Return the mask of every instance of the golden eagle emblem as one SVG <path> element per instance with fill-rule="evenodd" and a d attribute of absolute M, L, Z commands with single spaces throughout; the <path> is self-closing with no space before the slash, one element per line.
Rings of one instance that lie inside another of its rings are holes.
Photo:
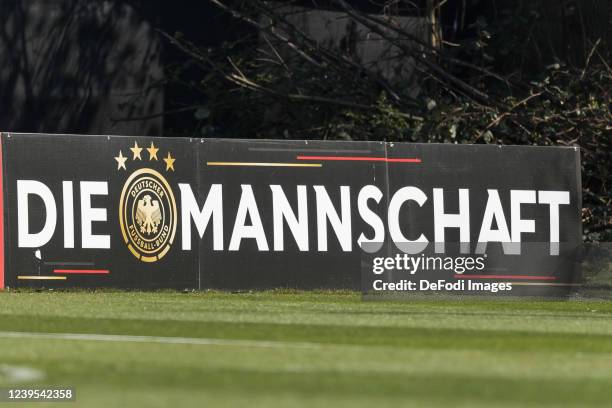
<path fill-rule="evenodd" d="M 135 170 L 127 179 L 124 184 L 119 201 L 119 222 L 123 239 L 131 253 L 140 261 L 149 263 L 156 262 L 166 255 L 170 249 L 175 237 L 177 228 L 177 208 L 175 198 L 171 186 L 163 175 L 154 169 L 145 167 Z M 136 158 L 140 151 L 135 141 L 133 151 Z M 158 149 L 151 144 L 152 148 L 156 154 Z"/>
<path fill-rule="evenodd" d="M 158 200 L 152 200 L 151 195 L 145 195 L 142 199 L 138 200 L 136 212 L 136 220 L 141 233 L 152 234 L 150 233 L 156 234 L 158 230 L 158 226 L 162 220 L 159 204 Z"/>

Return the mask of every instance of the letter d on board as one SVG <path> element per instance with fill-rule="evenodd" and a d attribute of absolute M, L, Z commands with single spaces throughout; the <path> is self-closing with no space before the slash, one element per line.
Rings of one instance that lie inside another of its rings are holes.
<path fill-rule="evenodd" d="M 40 182 L 32 180 L 17 180 L 17 187 L 18 221 L 18 246 L 24 248 L 36 248 L 41 247 L 48 243 L 52 237 L 55 230 L 57 219 L 56 204 L 51 190 L 44 184 Z M 30 233 L 29 228 L 29 195 L 36 195 L 42 199 L 45 209 L 45 221 L 42 230 L 36 233 Z"/>

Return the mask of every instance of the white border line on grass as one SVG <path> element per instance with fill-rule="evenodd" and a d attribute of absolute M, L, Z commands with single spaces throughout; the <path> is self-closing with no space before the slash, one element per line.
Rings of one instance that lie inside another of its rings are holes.
<path fill-rule="evenodd" d="M 156 336 L 119 335 L 107 334 L 65 333 L 20 332 L 14 331 L 0 331 L 0 338 L 9 339 L 36 339 L 59 340 L 84 341 L 117 342 L 126 342 L 145 343 L 168 344 L 200 345 L 211 346 L 247 347 L 266 348 L 286 348 L 309 349 L 320 349 L 325 344 L 302 342 L 268 341 L 262 340 L 220 339 L 210 338 L 170 337 Z"/>

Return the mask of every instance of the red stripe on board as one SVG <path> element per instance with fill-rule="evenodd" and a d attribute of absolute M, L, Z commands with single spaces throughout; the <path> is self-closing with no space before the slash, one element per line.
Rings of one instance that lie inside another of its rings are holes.
<path fill-rule="evenodd" d="M 4 193 L 3 186 L 3 178 L 2 147 L 2 135 L 0 132 L 0 289 L 4 289 L 5 285 L 4 272 L 5 263 L 4 256 L 4 218 L 3 197 Z"/>
<path fill-rule="evenodd" d="M 109 270 L 87 269 L 54 269 L 54 273 L 61 274 L 109 274 L 110 272 Z"/>
<path fill-rule="evenodd" d="M 556 280 L 557 278 L 553 276 L 543 276 L 521 275 L 455 275 L 454 277 L 458 279 L 467 279 L 471 278 L 476 279 L 511 279 L 532 280 Z"/>
<path fill-rule="evenodd" d="M 421 163 L 421 158 L 397 158 L 375 157 L 353 156 L 303 156 L 299 155 L 301 156 L 297 156 L 297 160 L 303 160 L 326 161 L 365 161 L 386 162 L 417 163 Z"/>

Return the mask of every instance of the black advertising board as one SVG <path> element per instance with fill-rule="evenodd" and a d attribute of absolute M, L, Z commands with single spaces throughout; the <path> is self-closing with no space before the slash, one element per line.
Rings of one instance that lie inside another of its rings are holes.
<path fill-rule="evenodd" d="M 579 152 L 573 148 L 318 141 L 289 141 L 18 134 L 3 133 L 2 158 L 4 286 L 233 289 L 298 288 L 360 289 L 364 292 L 409 291 L 410 281 L 443 285 L 459 282 L 513 283 L 511 294 L 546 294 L 553 288 L 571 288 L 579 278 L 574 254 L 581 241 Z M 418 291 L 435 291 L 426 283 Z M 472 293 L 470 287 L 452 290 Z M 479 284 L 474 292 L 488 292 Z"/>
<path fill-rule="evenodd" d="M 176 182 L 195 183 L 195 159 L 194 144 L 179 139 L 151 139 L 86 136 L 2 134 L 5 243 L 5 286 L 37 285 L 54 286 L 183 287 L 197 287 L 198 253 L 175 251 L 180 241 L 175 234 L 163 244 L 171 248 L 158 262 L 144 262 L 133 254 L 129 247 L 138 248 L 130 239 L 126 244 L 123 232 L 130 233 L 136 223 L 135 212 L 129 225 L 120 226 L 119 208 L 123 190 L 127 191 L 125 206 L 134 204 L 134 200 L 129 200 L 129 177 L 144 169 L 150 169 L 173 181 L 172 196 L 157 200 L 162 206 L 164 222 L 171 227 L 178 222 L 176 211 L 166 204 L 171 197 L 178 209 Z M 173 170 L 166 172 L 166 164 L 163 160 L 168 153 L 177 158 Z M 140 180 L 147 176 L 148 172 L 135 176 Z M 47 276 L 45 280 L 36 279 L 36 276 Z M 153 180 L 161 179 L 151 173 Z M 175 218 L 168 223 L 169 215 Z"/>

